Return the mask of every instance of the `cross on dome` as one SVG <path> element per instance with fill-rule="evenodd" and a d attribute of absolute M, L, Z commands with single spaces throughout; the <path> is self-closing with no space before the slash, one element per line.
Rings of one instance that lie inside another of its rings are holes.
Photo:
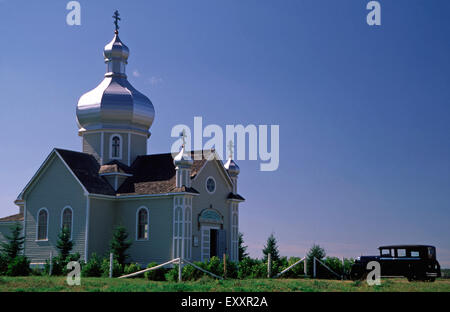
<path fill-rule="evenodd" d="M 116 35 L 118 32 L 119 27 L 118 22 L 119 21 L 121 20 L 120 15 L 117 9 L 114 13 L 114 15 L 112 17 L 114 18 L 115 30 Z"/>
<path fill-rule="evenodd" d="M 233 157 L 233 153 L 234 147 L 233 141 L 230 140 L 228 144 L 229 156 L 231 158 Z"/>
<path fill-rule="evenodd" d="M 186 132 L 184 128 L 181 133 L 180 131 L 180 136 L 182 139 L 183 145 L 181 146 L 185 147 L 187 135 L 186 136 Z"/>

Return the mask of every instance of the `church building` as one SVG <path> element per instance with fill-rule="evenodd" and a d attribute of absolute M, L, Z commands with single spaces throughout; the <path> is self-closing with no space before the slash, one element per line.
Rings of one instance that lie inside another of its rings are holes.
<path fill-rule="evenodd" d="M 161 263 L 180 256 L 197 262 L 225 254 L 233 261 L 238 261 L 239 204 L 245 200 L 237 192 L 239 168 L 230 155 L 225 164 L 219 159 L 214 150 L 202 151 L 185 151 L 184 144 L 177 156 L 170 153 L 147 155 L 147 146 L 150 135 L 149 131 L 155 116 L 154 106 L 150 100 L 131 85 L 125 72 L 130 49 L 119 39 L 117 23 L 114 38 L 104 48 L 104 60 L 106 64 L 106 73 L 103 80 L 97 87 L 81 96 L 77 105 L 76 116 L 82 143 L 82 152 L 54 148 L 15 201 L 20 210 L 18 214 L 0 219 L 0 240 L 4 240 L 9 228 L 16 222 L 22 223 L 25 238 L 24 253 L 34 265 L 41 265 L 53 255 L 59 254 L 56 246 L 59 233 L 63 227 L 68 227 L 74 246 L 72 252 L 78 252 L 86 262 L 93 253 L 102 256 L 109 255 L 109 243 L 117 226 L 122 225 L 127 229 L 132 245 L 128 251 L 129 261 L 146 265 L 153 261 Z"/>

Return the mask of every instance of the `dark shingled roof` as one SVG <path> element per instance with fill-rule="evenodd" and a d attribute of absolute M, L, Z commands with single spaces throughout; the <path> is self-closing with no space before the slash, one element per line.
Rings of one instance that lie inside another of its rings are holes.
<path fill-rule="evenodd" d="M 0 222 L 4 222 L 19 221 L 23 221 L 24 219 L 24 214 L 22 213 L 18 213 L 20 214 L 16 214 L 1 218 L 0 217 Z"/>
<path fill-rule="evenodd" d="M 107 181 L 107 180 L 100 176 L 99 173 L 100 166 L 95 158 L 90 154 L 60 149 L 55 149 L 60 155 L 87 190 L 90 193 L 108 195 L 115 195 L 115 191 L 111 185 Z"/>
<path fill-rule="evenodd" d="M 132 172 L 131 168 L 120 162 L 116 160 L 114 160 L 100 167 L 99 172 L 100 174 L 111 173 L 123 173 L 128 174 L 132 173 Z"/>
<path fill-rule="evenodd" d="M 164 153 L 166 154 L 161 154 L 138 156 L 132 165 L 131 169 L 134 175 L 126 180 L 118 190 L 118 194 L 130 194 L 134 195 L 151 194 L 156 194 L 186 192 L 198 193 L 194 188 L 176 188 L 176 171 L 173 162 L 173 158 L 171 153 Z M 191 168 L 191 178 L 193 178 L 203 166 L 207 159 L 195 160 L 194 157 L 194 152 L 192 152 L 193 164 Z"/>
<path fill-rule="evenodd" d="M 237 194 L 230 193 L 227 198 L 230 199 L 245 200 L 241 195 Z"/>
<path fill-rule="evenodd" d="M 60 149 L 56 150 L 88 191 L 93 194 L 112 195 L 136 195 L 159 194 L 185 192 L 198 193 L 194 188 L 189 187 L 176 188 L 176 172 L 171 153 L 138 156 L 132 165 L 129 167 L 117 161 L 114 161 L 102 166 L 100 166 L 95 158 L 90 154 Z M 122 172 L 133 175 L 127 178 L 116 192 L 108 182 L 100 173 Z M 193 163 L 191 170 L 191 178 L 195 177 L 207 160 L 206 158 L 211 151 L 204 151 L 205 156 L 197 161 L 194 156 L 202 151 L 191 152 Z"/>

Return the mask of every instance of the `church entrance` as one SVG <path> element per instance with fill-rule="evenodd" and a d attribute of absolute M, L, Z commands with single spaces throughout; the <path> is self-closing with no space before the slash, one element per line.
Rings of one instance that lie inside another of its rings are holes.
<path fill-rule="evenodd" d="M 201 228 L 202 237 L 201 248 L 201 261 L 207 260 L 214 256 L 218 256 L 221 260 L 223 258 L 223 254 L 227 252 L 226 243 L 226 231 L 221 229 L 216 226 L 207 226 L 203 225 Z"/>
<path fill-rule="evenodd" d="M 226 231 L 224 230 L 212 229 L 210 231 L 210 257 L 216 256 L 222 259 L 223 258 L 223 254 L 226 253 Z"/>

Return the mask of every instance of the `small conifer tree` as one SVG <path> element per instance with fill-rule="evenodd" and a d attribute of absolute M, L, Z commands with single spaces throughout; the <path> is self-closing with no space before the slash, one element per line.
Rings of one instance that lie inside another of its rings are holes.
<path fill-rule="evenodd" d="M 114 258 L 118 261 L 120 265 L 124 265 L 127 257 L 126 250 L 131 246 L 132 242 L 126 238 L 128 238 L 128 234 L 125 227 L 123 226 L 117 226 L 113 234 L 113 237 L 110 243 L 110 252 L 113 253 Z"/>
<path fill-rule="evenodd" d="M 246 251 L 248 247 L 244 245 L 243 234 L 241 233 L 239 233 L 238 241 L 239 247 L 239 261 L 241 261 L 245 258 L 248 258 L 249 254 Z"/>
<path fill-rule="evenodd" d="M 65 227 L 63 227 L 60 233 L 59 233 L 56 247 L 59 249 L 59 255 L 62 261 L 65 261 L 70 254 L 74 244 L 71 240 L 71 234 L 69 228 Z"/>
<path fill-rule="evenodd" d="M 15 225 L 11 227 L 11 235 L 4 235 L 7 240 L 6 244 L 5 242 L 0 243 L 1 250 L 6 256 L 9 263 L 11 261 L 18 256 L 23 249 L 23 245 L 25 238 L 24 236 L 21 236 L 22 230 L 23 229 L 19 222 L 15 224 Z"/>
<path fill-rule="evenodd" d="M 264 247 L 263 252 L 264 258 L 263 258 L 265 262 L 268 260 L 268 255 L 270 252 L 271 256 L 271 260 L 274 262 L 278 262 L 280 259 L 277 243 L 277 241 L 274 235 L 274 233 L 271 233 L 271 234 L 267 240 L 267 242 L 265 246 Z"/>

